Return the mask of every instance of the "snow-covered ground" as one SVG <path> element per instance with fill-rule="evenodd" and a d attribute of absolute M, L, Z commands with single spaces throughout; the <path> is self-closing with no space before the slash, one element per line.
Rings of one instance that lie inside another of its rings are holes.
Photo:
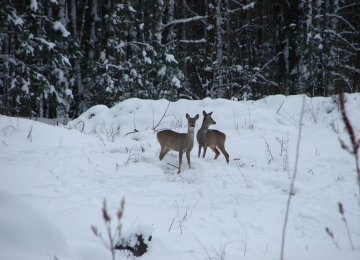
<path fill-rule="evenodd" d="M 115 216 L 121 201 L 125 198 L 125 212 L 122 220 L 124 236 L 135 231 L 151 233 L 152 237 L 148 251 L 140 259 L 279 259 L 282 231 L 291 178 L 293 172 L 302 96 L 270 96 L 262 100 L 243 102 L 205 99 L 200 101 L 180 100 L 171 104 L 165 100 L 149 100 L 131 99 L 120 103 L 110 109 L 101 105 L 95 106 L 65 126 L 52 126 L 24 119 L 0 116 L 0 260 L 20 259 L 67 259 L 88 260 L 111 259 L 111 255 L 99 238 L 95 237 L 90 227 L 95 225 L 107 239 L 101 209 L 105 198 L 114 230 L 117 223 Z M 306 98 L 306 102 L 300 149 L 299 166 L 289 217 L 285 247 L 285 259 L 360 259 L 360 205 L 359 190 L 356 179 L 354 158 L 340 147 L 339 138 L 348 141 L 335 98 Z M 197 158 L 198 147 L 196 141 L 191 155 L 192 169 L 189 169 L 184 155 L 181 174 L 177 175 L 178 153 L 170 152 L 162 162 L 158 159 L 160 147 L 156 138 L 156 131 L 167 128 L 182 132 L 187 132 L 186 112 L 193 116 L 200 115 L 195 131 L 199 129 L 203 119 L 202 110 L 214 111 L 213 117 L 217 124 L 211 127 L 227 133 L 226 148 L 231 158 L 227 165 L 223 155 L 213 161 L 213 153 L 209 148 L 205 158 Z M 347 95 L 347 110 L 359 136 L 360 132 L 360 94 Z M 351 249 L 345 226 L 338 209 L 338 201 L 343 204 L 355 251 Z M 117 252 L 117 259 L 133 258 L 124 253 Z M 326 226 L 334 233 L 334 242 L 325 231 Z"/>

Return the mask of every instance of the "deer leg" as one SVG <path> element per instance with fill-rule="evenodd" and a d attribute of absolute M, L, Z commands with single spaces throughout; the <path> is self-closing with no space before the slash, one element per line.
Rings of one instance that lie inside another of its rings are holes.
<path fill-rule="evenodd" d="M 203 156 L 201 157 L 205 158 L 205 156 L 207 149 L 208 146 L 205 144 L 204 147 Z"/>
<path fill-rule="evenodd" d="M 190 156 L 190 151 L 187 151 L 186 154 L 187 161 L 189 166 L 189 169 L 191 169 Z"/>
<path fill-rule="evenodd" d="M 162 148 L 159 154 L 159 159 L 162 160 L 164 156 L 164 152 Z"/>
<path fill-rule="evenodd" d="M 201 151 L 201 147 L 202 147 L 199 143 L 198 156 L 199 157 L 200 157 Z"/>
<path fill-rule="evenodd" d="M 211 147 L 210 145 L 210 147 L 215 153 L 214 161 L 216 159 L 217 159 L 220 154 L 220 153 L 216 147 L 217 146 Z"/>
<path fill-rule="evenodd" d="M 166 148 L 165 149 L 161 149 L 159 156 L 159 159 L 162 160 L 165 156 L 170 150 L 171 149 Z"/>
<path fill-rule="evenodd" d="M 178 174 L 180 173 L 181 169 L 182 159 L 183 153 L 181 150 L 179 153 L 179 161 Z"/>
<path fill-rule="evenodd" d="M 220 145 L 219 148 L 221 152 L 222 152 L 225 157 L 228 164 L 229 164 L 229 155 L 225 149 L 224 145 Z"/>

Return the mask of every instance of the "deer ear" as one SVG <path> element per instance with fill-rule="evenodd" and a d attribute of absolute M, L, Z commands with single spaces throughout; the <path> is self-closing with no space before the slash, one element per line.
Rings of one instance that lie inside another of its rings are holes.
<path fill-rule="evenodd" d="M 186 113 L 186 118 L 189 119 L 189 117 L 190 117 L 188 113 Z"/>
<path fill-rule="evenodd" d="M 199 114 L 198 113 L 195 117 L 196 121 L 199 117 Z"/>
<path fill-rule="evenodd" d="M 208 114 L 211 115 L 212 115 L 213 111 Z"/>
<path fill-rule="evenodd" d="M 203 112 L 203 116 L 206 116 L 206 113 L 204 109 Z"/>

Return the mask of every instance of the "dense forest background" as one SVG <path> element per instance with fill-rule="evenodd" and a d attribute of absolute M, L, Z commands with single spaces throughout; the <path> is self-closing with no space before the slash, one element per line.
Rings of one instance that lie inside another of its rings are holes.
<path fill-rule="evenodd" d="M 0 113 L 34 117 L 52 117 L 65 116 L 74 117 L 92 105 L 101 103 L 110 106 L 121 100 L 132 97 L 175 100 L 180 98 L 199 99 L 206 97 L 236 99 L 256 99 L 272 94 L 282 94 L 286 95 L 304 93 L 310 96 L 326 96 L 334 94 L 341 83 L 348 92 L 360 91 L 360 2 L 345 0 L 262 0 L 257 1 L 239 0 L 42 0 L 6 0 L 0 2 Z"/>

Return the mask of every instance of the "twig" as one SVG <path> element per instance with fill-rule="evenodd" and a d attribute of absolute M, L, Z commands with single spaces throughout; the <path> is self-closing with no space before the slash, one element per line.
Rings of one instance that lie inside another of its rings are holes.
<path fill-rule="evenodd" d="M 168 232 L 170 232 L 170 231 L 175 220 L 175 219 L 174 217 L 169 227 Z"/>
<path fill-rule="evenodd" d="M 210 260 L 211 258 L 211 257 L 208 251 L 204 245 L 196 238 L 197 241 L 203 249 L 207 255 L 209 259 Z"/>
<path fill-rule="evenodd" d="M 354 248 L 352 240 L 349 229 L 346 218 L 345 218 L 343 205 L 342 204 L 340 201 L 338 204 L 340 214 L 342 215 L 342 220 L 344 221 L 346 229 L 350 243 L 352 251 L 353 249 L 354 251 Z"/>
<path fill-rule="evenodd" d="M 137 129 L 134 129 L 134 130 L 125 134 L 124 136 L 128 136 L 126 135 L 133 134 L 139 132 Z"/>
<path fill-rule="evenodd" d="M 242 169 L 240 169 L 242 165 L 244 165 L 244 163 L 242 164 L 240 164 L 241 159 L 239 158 L 235 158 L 233 159 L 235 162 L 235 164 L 238 170 L 241 174 L 245 181 L 246 183 L 247 181 L 247 180 L 244 174 L 241 170 Z"/>
<path fill-rule="evenodd" d="M 4 134 L 5 136 L 6 134 L 8 131 L 8 130 L 12 129 L 10 130 L 15 131 L 15 127 L 13 126 L 10 125 L 6 126 L 0 130 L 0 132 Z"/>
<path fill-rule="evenodd" d="M 244 257 L 245 257 L 247 249 L 247 239 L 245 242 L 244 253 Z"/>
<path fill-rule="evenodd" d="M 284 100 L 278 109 L 276 113 L 277 115 L 285 102 L 285 100 Z"/>
<path fill-rule="evenodd" d="M 135 129 L 137 129 L 136 124 L 136 112 L 133 113 L 133 118 L 134 130 L 138 131 Z"/>
<path fill-rule="evenodd" d="M 276 137 L 276 139 L 279 143 L 281 147 L 281 151 L 280 156 L 282 156 L 282 152 L 286 150 L 284 146 L 284 142 L 285 144 L 283 137 L 280 141 L 280 138 Z"/>
<path fill-rule="evenodd" d="M 82 121 L 79 121 L 79 122 L 75 124 L 75 128 L 77 129 L 80 130 L 81 133 L 83 133 L 85 125 L 86 124 Z M 78 125 L 81 124 L 82 122 L 82 126 L 81 130 L 79 129 L 78 129 Z"/>
<path fill-rule="evenodd" d="M 170 105 L 170 101 L 169 101 L 165 110 L 162 116 L 159 120 L 155 126 L 154 127 L 154 123 L 153 126 L 152 130 L 156 130 L 156 128 L 160 125 L 162 121 L 166 116 L 166 114 L 168 110 Z"/>
<path fill-rule="evenodd" d="M 133 160 L 135 162 L 141 161 L 139 160 L 143 158 L 143 156 L 142 155 L 136 152 L 133 153 L 133 151 L 135 147 L 136 146 L 131 147 L 131 149 L 128 149 L 126 146 L 126 152 L 128 153 L 128 157 L 126 161 L 125 160 L 124 165 L 128 165 L 131 160 Z"/>
<path fill-rule="evenodd" d="M 192 207 L 190 211 L 189 216 L 190 218 L 192 215 L 193 211 L 201 199 L 202 198 L 199 198 Z"/>
<path fill-rule="evenodd" d="M 170 163 L 166 163 L 169 164 L 169 165 L 174 167 L 178 169 L 179 169 L 179 167 L 174 165 Z"/>
<path fill-rule="evenodd" d="M 31 124 L 31 126 L 29 130 L 29 132 L 27 136 L 27 139 L 30 141 L 28 142 L 32 142 L 32 136 L 33 124 Z"/>
<path fill-rule="evenodd" d="M 183 234 L 182 225 L 182 221 L 178 221 L 180 230 L 181 232 L 181 234 Z"/>
<path fill-rule="evenodd" d="M 116 241 L 120 240 L 121 236 L 122 226 L 121 221 L 123 216 L 124 210 L 124 204 L 125 202 L 123 198 L 121 202 L 121 203 L 116 215 L 117 217 L 118 224 L 114 232 L 112 232 L 111 225 L 112 218 L 111 217 L 108 212 L 107 207 L 106 201 L 104 198 L 102 210 L 102 215 L 106 229 L 106 230 L 108 241 L 105 240 L 102 236 L 102 235 L 95 226 L 91 226 L 91 229 L 95 236 L 99 238 L 103 243 L 107 249 L 111 252 L 112 260 L 115 260 L 115 252 L 116 246 L 115 241 Z"/>
<path fill-rule="evenodd" d="M 327 234 L 329 235 L 332 240 L 334 245 L 336 246 L 339 251 L 340 249 L 340 248 L 338 244 L 335 240 L 333 233 L 327 226 L 325 229 Z"/>
<path fill-rule="evenodd" d="M 267 151 L 266 149 L 268 155 L 270 155 L 270 160 L 267 162 L 269 163 L 274 160 L 274 158 L 271 151 L 269 144 L 263 136 L 263 138 L 267 147 Z"/>
<path fill-rule="evenodd" d="M 285 216 L 284 223 L 282 231 L 282 235 L 281 250 L 280 260 L 284 260 L 284 251 L 285 241 L 286 231 L 289 213 L 291 201 L 292 197 L 294 193 L 294 188 L 298 167 L 299 156 L 300 150 L 301 137 L 302 129 L 302 124 L 304 112 L 305 99 L 305 95 L 304 94 L 303 98 L 300 117 L 299 122 L 299 127 L 297 144 L 296 151 L 296 155 L 294 168 L 293 177 L 290 186 L 289 194 L 287 203 Z"/>

